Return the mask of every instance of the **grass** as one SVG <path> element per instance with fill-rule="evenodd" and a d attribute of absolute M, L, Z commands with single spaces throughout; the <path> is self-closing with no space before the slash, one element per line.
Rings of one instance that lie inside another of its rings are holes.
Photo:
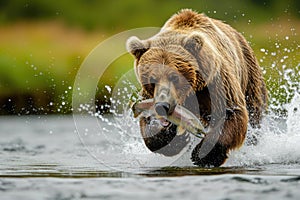
<path fill-rule="evenodd" d="M 67 113 L 71 111 L 71 92 L 75 76 L 80 65 L 84 59 L 95 46 L 110 35 L 100 30 L 96 30 L 88 32 L 81 29 L 67 26 L 59 21 L 52 21 L 19 22 L 12 24 L 0 26 L 0 104 L 5 105 L 0 108 L 0 113 L 7 113 L 7 109 L 15 109 L 13 113 L 20 113 L 28 104 L 27 100 L 21 101 L 16 100 L 29 95 L 34 105 L 34 109 L 40 111 L 37 113 Z M 274 20 L 267 24 L 263 24 L 255 25 L 251 23 L 234 23 L 233 26 L 243 33 L 250 42 L 264 71 L 269 91 L 274 99 L 271 103 L 280 105 L 290 100 L 292 93 L 287 95 L 284 86 L 290 87 L 292 83 L 299 92 L 299 64 L 300 56 L 299 49 L 300 39 L 298 35 L 300 28 L 300 20 L 281 18 L 281 20 Z M 124 55 L 115 61 L 105 73 L 101 80 L 100 88 L 106 85 L 114 86 L 116 79 L 133 67 L 133 58 L 129 55 Z M 16 101 L 14 107 L 4 107 L 10 101 Z M 287 77 L 283 76 L 287 69 L 294 71 Z M 102 103 L 104 94 L 99 93 L 98 96 Z M 33 111 L 29 109 L 28 114 Z"/>

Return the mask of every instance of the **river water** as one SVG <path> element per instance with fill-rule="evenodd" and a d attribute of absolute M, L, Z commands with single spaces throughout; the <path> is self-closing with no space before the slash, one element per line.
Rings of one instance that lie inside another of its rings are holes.
<path fill-rule="evenodd" d="M 111 121 L 112 117 L 108 115 L 107 119 L 90 116 L 26 116 L 0 117 L 0 199 L 47 199 L 51 200 L 82 199 L 207 199 L 300 199 L 300 128 L 299 124 L 300 98 L 296 94 L 289 107 L 288 117 L 279 118 L 270 114 L 263 121 L 259 143 L 255 146 L 244 145 L 240 150 L 232 152 L 229 159 L 223 167 L 207 169 L 193 166 L 189 160 L 191 148 L 187 147 L 184 152 L 174 157 L 169 158 L 152 153 L 145 148 L 135 125 L 129 124 L 120 131 Z"/>

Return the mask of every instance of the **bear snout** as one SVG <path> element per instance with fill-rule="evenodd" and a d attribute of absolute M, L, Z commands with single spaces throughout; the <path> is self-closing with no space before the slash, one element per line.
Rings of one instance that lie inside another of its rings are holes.
<path fill-rule="evenodd" d="M 170 104 L 166 102 L 159 102 L 155 104 L 155 109 L 156 113 L 160 116 L 168 116 L 170 109 Z"/>
<path fill-rule="evenodd" d="M 176 105 L 176 103 L 175 99 L 172 94 L 169 84 L 156 84 L 155 88 L 154 101 L 154 107 L 157 114 L 158 115 L 164 117 L 168 116 L 169 115 L 173 112 Z"/>

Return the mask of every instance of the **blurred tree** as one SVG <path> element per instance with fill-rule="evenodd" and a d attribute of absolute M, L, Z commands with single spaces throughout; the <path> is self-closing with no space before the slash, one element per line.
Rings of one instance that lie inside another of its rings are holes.
<path fill-rule="evenodd" d="M 115 1 L 107 0 L 67 0 L 54 2 L 49 0 L 0 0 L 0 23 L 27 19 L 33 19 L 58 18 L 63 20 L 72 25 L 78 25 L 88 29 L 100 28 L 110 31 L 118 29 L 125 29 L 142 26 L 160 26 L 163 21 L 182 8 L 191 8 L 199 11 L 204 12 L 227 21 L 233 20 L 238 14 L 245 13 L 251 16 L 255 16 L 255 20 L 269 20 L 268 16 L 281 15 L 283 7 L 285 8 L 287 4 L 291 15 L 299 16 L 300 0 L 247 0 L 243 1 L 237 0 L 224 1 L 218 0 L 202 0 L 196 1 L 188 0 L 184 1 L 180 0 L 166 0 L 162 1 L 158 0 L 113 0 Z"/>

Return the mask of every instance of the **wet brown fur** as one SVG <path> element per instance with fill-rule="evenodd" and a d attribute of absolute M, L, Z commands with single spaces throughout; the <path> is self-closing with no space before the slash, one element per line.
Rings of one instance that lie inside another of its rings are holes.
<path fill-rule="evenodd" d="M 153 91 L 149 82 L 149 77 L 163 74 L 167 75 L 169 72 L 152 68 L 155 64 L 167 66 L 173 70 L 176 70 L 186 79 L 190 86 L 186 84 L 181 85 L 176 92 L 179 104 L 183 103 L 189 94 L 194 92 L 198 98 L 200 113 L 199 117 L 202 122 L 210 126 L 209 132 L 204 140 L 208 142 L 217 136 L 217 142 L 224 150 L 226 154 L 221 163 L 212 165 L 218 165 L 223 163 L 227 157 L 229 150 L 240 147 L 244 142 L 247 130 L 247 126 L 248 120 L 253 127 L 258 127 L 267 103 L 267 92 L 261 70 L 255 57 L 253 51 L 243 36 L 230 26 L 218 20 L 212 19 L 203 14 L 199 14 L 189 9 L 184 9 L 170 18 L 165 24 L 159 33 L 153 37 L 147 40 L 141 41 L 136 38 L 128 41 L 128 49 L 136 58 L 135 68 L 137 76 L 143 86 L 142 95 L 146 98 L 153 98 Z M 208 115 L 213 112 L 218 112 L 223 109 L 222 105 L 218 103 L 218 99 L 209 99 L 209 93 L 214 93 L 221 98 L 225 98 L 225 107 L 233 110 L 233 114 L 226 119 L 222 127 L 218 127 L 218 123 L 214 124 L 202 115 L 203 113 Z M 145 127 L 145 119 L 141 119 L 141 128 L 142 134 Z M 196 160 L 192 160 L 197 164 L 201 163 Z"/>

